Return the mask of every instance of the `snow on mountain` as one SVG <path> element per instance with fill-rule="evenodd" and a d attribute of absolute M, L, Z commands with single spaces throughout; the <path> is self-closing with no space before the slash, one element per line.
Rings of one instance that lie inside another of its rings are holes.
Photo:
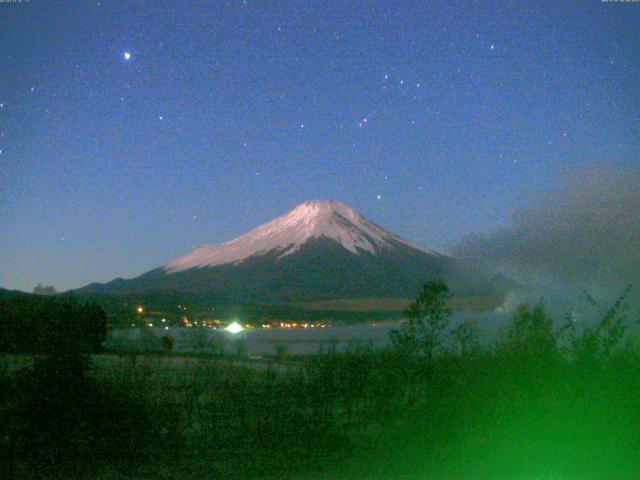
<path fill-rule="evenodd" d="M 233 240 L 219 244 L 205 244 L 195 250 L 168 263 L 163 268 L 166 273 L 173 273 L 197 267 L 206 267 L 241 262 L 250 257 L 262 255 L 275 251 L 279 253 L 278 257 L 284 257 L 297 251 L 309 240 L 324 237 L 336 241 L 346 249 L 355 254 L 365 251 L 375 254 L 384 249 L 391 249 L 401 244 L 434 255 L 439 255 L 434 252 L 422 249 L 390 233 L 368 220 L 346 205 L 336 201 L 315 200 L 306 202 L 296 207 L 287 213 L 268 222 Z"/>
<path fill-rule="evenodd" d="M 279 305 L 342 299 L 410 299 L 427 279 L 443 279 L 458 298 L 485 298 L 490 303 L 500 299 L 503 290 L 496 282 L 453 258 L 416 247 L 376 225 L 342 203 L 326 201 L 310 201 L 302 204 L 285 214 L 231 241 L 215 245 L 205 245 L 165 265 L 130 279 L 119 278 L 105 284 L 90 284 L 77 292 L 87 294 L 94 293 L 114 295 L 156 295 L 167 292 L 178 303 L 199 298 L 208 305 L 223 304 L 249 304 Z"/>

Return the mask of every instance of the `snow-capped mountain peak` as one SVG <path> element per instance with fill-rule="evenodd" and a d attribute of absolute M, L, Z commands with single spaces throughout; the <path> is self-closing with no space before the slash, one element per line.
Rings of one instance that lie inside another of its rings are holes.
<path fill-rule="evenodd" d="M 275 251 L 281 258 L 297 251 L 309 240 L 324 237 L 335 241 L 354 254 L 359 254 L 363 251 L 375 253 L 383 249 L 392 248 L 400 243 L 413 248 L 418 248 L 390 233 L 365 218 L 348 206 L 338 201 L 315 200 L 302 203 L 287 213 L 268 222 L 231 241 L 218 244 L 205 244 L 191 252 L 172 261 L 164 267 L 165 272 L 172 273 L 198 267 L 208 267 L 225 264 L 238 263 L 250 257 L 262 255 Z M 422 250 L 433 255 L 434 252 Z"/>

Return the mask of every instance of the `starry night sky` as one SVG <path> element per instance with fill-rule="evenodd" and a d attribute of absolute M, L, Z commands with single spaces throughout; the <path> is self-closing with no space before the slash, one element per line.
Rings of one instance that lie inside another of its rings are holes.
<path fill-rule="evenodd" d="M 78 2 L 33 0 L 21 3 L 0 3 L 0 287 L 31 290 L 38 281 L 64 289 L 121 276 L 130 277 L 156 267 L 198 245 L 228 240 L 311 198 L 335 199 L 345 202 L 370 219 L 417 244 L 448 253 L 465 234 L 488 232 L 501 226 L 521 208 L 549 194 L 565 173 L 598 162 L 614 169 L 640 161 L 640 4 L 609 4 L 594 0 L 579 2 L 268 2 L 264 1 L 192 2 L 158 0 L 151 2 Z"/>

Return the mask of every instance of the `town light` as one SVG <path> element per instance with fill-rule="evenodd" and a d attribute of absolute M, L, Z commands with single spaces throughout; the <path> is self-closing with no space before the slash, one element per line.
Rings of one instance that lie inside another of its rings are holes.
<path fill-rule="evenodd" d="M 232 334 L 236 334 L 244 330 L 244 327 L 237 322 L 234 321 L 229 325 L 224 329 Z"/>

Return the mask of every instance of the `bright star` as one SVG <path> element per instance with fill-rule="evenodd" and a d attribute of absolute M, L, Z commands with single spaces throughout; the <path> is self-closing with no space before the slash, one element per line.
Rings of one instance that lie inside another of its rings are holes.
<path fill-rule="evenodd" d="M 124 59 L 126 60 L 130 60 L 131 58 L 131 53 L 129 52 L 125 52 L 124 55 Z"/>

